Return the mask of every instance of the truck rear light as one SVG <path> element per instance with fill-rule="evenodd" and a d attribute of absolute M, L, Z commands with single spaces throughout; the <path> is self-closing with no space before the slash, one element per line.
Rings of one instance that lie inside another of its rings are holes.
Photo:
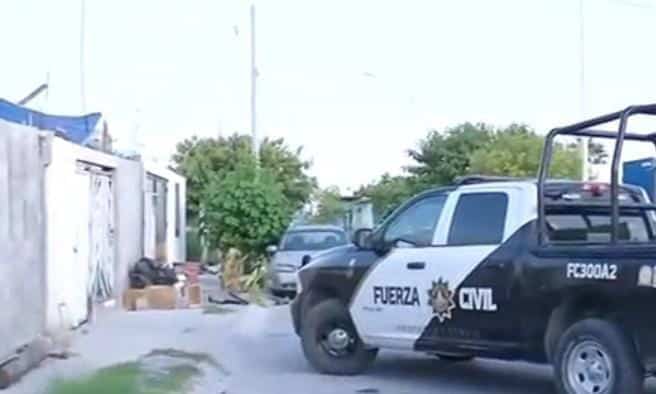
<path fill-rule="evenodd" d="M 597 197 L 602 196 L 604 192 L 606 192 L 609 188 L 608 184 L 602 183 L 584 183 L 582 190 L 588 192 L 594 196 Z"/>

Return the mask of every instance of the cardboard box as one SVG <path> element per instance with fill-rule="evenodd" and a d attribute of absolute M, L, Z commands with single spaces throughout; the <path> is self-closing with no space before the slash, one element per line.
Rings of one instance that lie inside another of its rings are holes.
<path fill-rule="evenodd" d="M 186 290 L 187 297 L 189 306 L 197 306 L 201 304 L 201 288 L 199 284 L 192 284 L 187 287 Z"/>
<path fill-rule="evenodd" d="M 146 287 L 146 297 L 149 309 L 175 309 L 177 305 L 177 291 L 175 287 L 171 286 L 164 286 L 157 285 L 153 286 Z"/>
<path fill-rule="evenodd" d="M 201 269 L 200 268 L 200 263 L 192 262 L 187 262 L 184 267 L 184 274 L 185 274 L 187 278 L 187 282 L 190 284 L 195 284 L 199 282 L 198 277 L 200 273 Z"/>
<path fill-rule="evenodd" d="M 147 308 L 146 290 L 142 289 L 128 289 L 124 292 L 123 299 L 123 306 L 126 310 L 131 311 L 142 309 L 146 306 Z"/>

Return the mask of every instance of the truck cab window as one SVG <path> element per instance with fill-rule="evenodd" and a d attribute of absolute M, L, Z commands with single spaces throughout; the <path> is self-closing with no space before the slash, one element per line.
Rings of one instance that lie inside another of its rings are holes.
<path fill-rule="evenodd" d="M 384 235 L 384 241 L 389 243 L 400 240 L 414 244 L 418 246 L 426 246 L 432 243 L 434 233 L 446 199 L 446 195 L 439 195 L 425 198 L 415 203 L 403 211 L 395 218 L 391 222 L 387 228 Z"/>
<path fill-rule="evenodd" d="M 503 239 L 507 209 L 508 201 L 508 196 L 504 193 L 473 193 L 461 195 L 458 201 L 452 221 L 448 239 L 448 245 L 492 245 L 501 243 Z"/>

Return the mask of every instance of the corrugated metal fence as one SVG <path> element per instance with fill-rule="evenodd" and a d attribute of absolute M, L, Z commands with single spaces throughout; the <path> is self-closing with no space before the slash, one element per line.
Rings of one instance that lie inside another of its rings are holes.
<path fill-rule="evenodd" d="M 44 202 L 44 169 L 40 136 L 32 129 L 0 120 L 0 362 L 14 352 L 17 348 L 26 344 L 43 332 L 45 325 L 45 247 L 43 206 Z"/>

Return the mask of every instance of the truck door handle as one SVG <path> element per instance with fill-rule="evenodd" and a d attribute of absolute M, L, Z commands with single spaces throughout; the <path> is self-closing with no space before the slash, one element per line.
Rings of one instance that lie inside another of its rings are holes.
<path fill-rule="evenodd" d="M 490 260 L 485 266 L 486 268 L 493 269 L 501 270 L 505 269 L 507 263 L 503 260 Z"/>
<path fill-rule="evenodd" d="M 408 269 L 417 270 L 424 269 L 425 267 L 425 262 L 410 262 L 406 264 L 407 268 Z"/>

